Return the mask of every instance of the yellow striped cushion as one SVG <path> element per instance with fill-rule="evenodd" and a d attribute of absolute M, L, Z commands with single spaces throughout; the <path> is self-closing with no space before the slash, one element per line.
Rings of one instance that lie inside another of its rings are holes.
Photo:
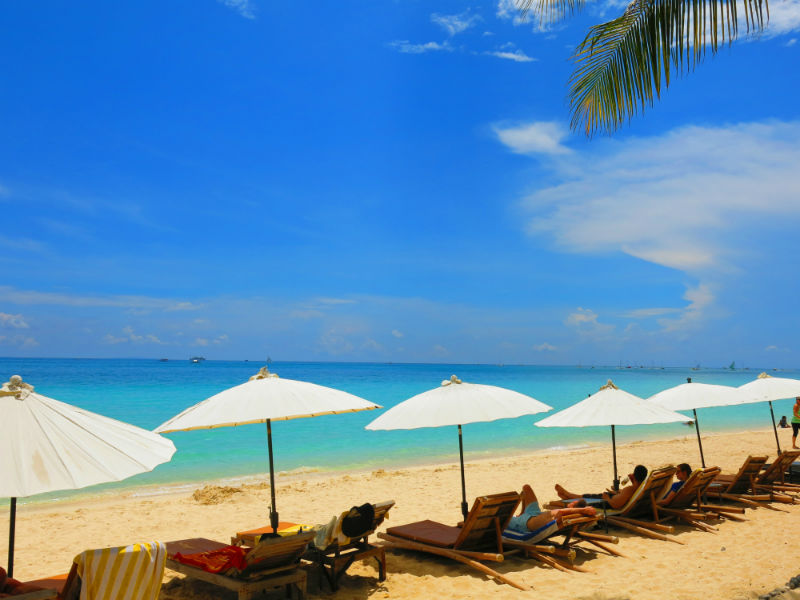
<path fill-rule="evenodd" d="M 166 559 L 166 546 L 160 542 L 151 542 L 126 546 L 85 551 L 77 556 L 74 561 L 77 565 L 81 583 L 80 600 L 156 600 L 160 591 Z"/>

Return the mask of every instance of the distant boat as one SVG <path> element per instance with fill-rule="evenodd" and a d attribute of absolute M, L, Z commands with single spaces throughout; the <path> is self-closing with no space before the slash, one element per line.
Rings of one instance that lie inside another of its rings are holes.
<path fill-rule="evenodd" d="M 268 356 L 266 360 L 267 365 L 268 364 L 271 364 L 273 362 L 271 358 L 271 357 Z"/>
<path fill-rule="evenodd" d="M 206 360 L 204 357 L 197 356 L 190 358 L 190 362 L 195 363 L 199 363 Z"/>
<path fill-rule="evenodd" d="M 691 368 L 691 370 L 695 371 L 699 371 L 701 368 L 699 362 L 696 366 Z"/>
<path fill-rule="evenodd" d="M 161 362 L 168 362 L 169 359 L 167 358 L 162 358 L 158 360 Z"/>
<path fill-rule="evenodd" d="M 731 370 L 735 370 L 735 361 L 733 361 L 729 366 L 728 368 Z"/>

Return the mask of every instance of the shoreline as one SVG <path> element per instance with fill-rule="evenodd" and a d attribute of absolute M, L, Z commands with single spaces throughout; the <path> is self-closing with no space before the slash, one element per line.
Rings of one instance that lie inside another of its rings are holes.
<path fill-rule="evenodd" d="M 121 499 L 143 499 L 181 496 L 206 486 L 230 487 L 260 485 L 268 481 L 269 474 L 267 470 L 256 473 L 226 477 L 212 477 L 207 479 L 187 480 L 165 483 L 150 483 L 126 485 L 122 482 L 109 489 L 92 491 L 74 490 L 65 490 L 66 497 L 40 499 L 36 496 L 17 499 L 18 509 L 24 506 L 27 510 L 69 507 L 74 504 L 84 505 L 88 502 L 100 502 Z M 363 475 L 377 471 L 389 471 L 434 468 L 458 462 L 456 453 L 415 461 L 388 462 L 362 467 L 343 466 L 339 468 L 324 466 L 309 466 L 276 473 L 276 487 L 302 479 L 323 479 L 346 475 Z M 563 454 L 607 448 L 610 454 L 611 442 L 556 446 L 525 450 L 516 448 L 475 451 L 464 450 L 465 465 L 504 459 L 518 460 L 553 454 Z M 618 451 L 631 445 L 694 440 L 697 453 L 695 463 L 699 463 L 699 453 L 693 428 L 683 436 L 671 437 L 658 435 L 616 443 Z M 703 440 L 733 435 L 772 434 L 772 429 L 766 428 L 751 429 L 736 429 L 702 434 Z M 9 506 L 0 506 L 0 516 L 7 518 Z"/>

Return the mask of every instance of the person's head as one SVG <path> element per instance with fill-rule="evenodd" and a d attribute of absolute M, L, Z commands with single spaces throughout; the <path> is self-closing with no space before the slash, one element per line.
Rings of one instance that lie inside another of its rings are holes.
<path fill-rule="evenodd" d="M 682 463 L 677 466 L 676 476 L 679 480 L 684 481 L 689 477 L 692 471 L 690 465 L 686 463 Z"/>
<path fill-rule="evenodd" d="M 783 422 L 785 422 L 787 419 L 788 418 L 784 415 L 783 417 L 782 415 L 780 421 Z"/>
<path fill-rule="evenodd" d="M 633 480 L 638 484 L 640 484 L 646 479 L 648 472 L 647 468 L 642 465 L 637 465 L 634 469 L 629 478 Z"/>
<path fill-rule="evenodd" d="M 797 396 L 796 399 L 796 403 L 799 404 L 800 404 L 800 396 Z"/>

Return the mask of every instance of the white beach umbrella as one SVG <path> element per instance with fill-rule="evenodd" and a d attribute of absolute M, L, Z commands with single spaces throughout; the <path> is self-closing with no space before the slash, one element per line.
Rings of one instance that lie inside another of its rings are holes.
<path fill-rule="evenodd" d="M 738 388 L 720 385 L 700 383 L 692 383 L 691 378 L 687 378 L 687 382 L 660 392 L 648 398 L 648 401 L 653 402 L 661 407 L 676 411 L 692 410 L 700 453 L 702 465 L 705 469 L 704 457 L 696 409 L 702 408 L 728 406 L 746 403 L 746 398 Z"/>
<path fill-rule="evenodd" d="M 280 378 L 263 366 L 248 382 L 232 387 L 188 408 L 154 430 L 161 433 L 233 426 L 257 423 L 266 423 L 268 446 L 271 497 L 270 524 L 276 533 L 279 521 L 276 506 L 271 421 L 282 420 L 361 411 L 382 408 L 380 406 L 348 393 L 338 390 L 306 382 Z"/>
<path fill-rule="evenodd" d="M 619 486 L 616 456 L 615 427 L 619 425 L 638 425 L 686 421 L 686 417 L 676 412 L 668 410 L 618 388 L 612 381 L 608 380 L 607 384 L 601 387 L 597 393 L 536 423 L 540 427 L 566 427 L 611 426 L 612 448 L 614 467 L 614 486 L 617 490 Z"/>
<path fill-rule="evenodd" d="M 772 401 L 797 397 L 800 397 L 800 380 L 788 378 L 783 378 L 773 377 L 763 371 L 756 379 L 739 387 L 738 389 L 748 403 L 768 401 L 769 405 L 778 452 L 779 456 L 781 452 L 775 421 Z"/>
<path fill-rule="evenodd" d="M 3 421 L 3 434 L 0 438 L 0 497 L 9 497 L 11 501 L 8 575 L 13 575 L 13 553 L 15 529 L 16 499 L 41 493 L 81 488 L 96 484 L 121 480 L 151 470 L 160 464 L 170 460 L 175 451 L 174 443 L 152 432 L 72 406 L 36 393 L 31 385 L 24 383 L 17 374 L 0 388 L 0 411 Z"/>
<path fill-rule="evenodd" d="M 412 397 L 396 405 L 364 427 L 369 430 L 393 430 L 448 426 L 456 425 L 458 429 L 462 494 L 462 512 L 466 518 L 468 510 L 466 498 L 463 451 L 462 425 L 480 422 L 489 422 L 500 419 L 517 417 L 549 411 L 551 407 L 530 397 L 515 391 L 499 387 L 479 384 L 464 383 L 454 375 L 448 380 L 443 380 L 440 386 Z"/>

